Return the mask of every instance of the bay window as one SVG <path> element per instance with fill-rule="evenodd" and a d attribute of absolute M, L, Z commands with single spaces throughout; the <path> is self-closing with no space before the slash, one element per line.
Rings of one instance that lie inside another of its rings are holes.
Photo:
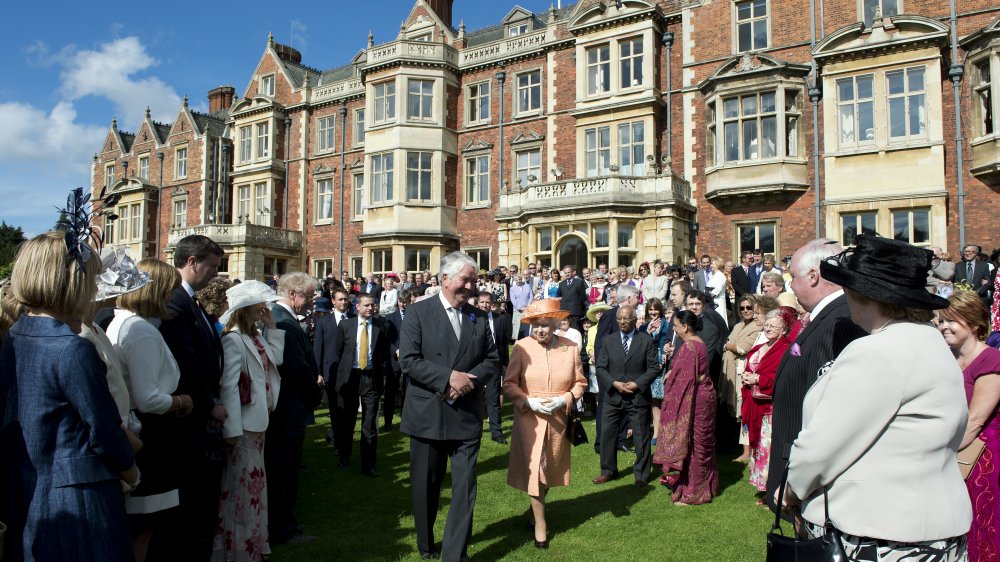
<path fill-rule="evenodd" d="M 428 201 L 431 199 L 431 172 L 432 152 L 422 152 L 410 151 L 406 153 L 407 183 L 407 200 Z"/>
<path fill-rule="evenodd" d="M 585 155 L 586 171 L 587 177 L 606 175 L 610 174 L 611 140 L 610 126 L 604 126 L 585 130 Z"/>
<path fill-rule="evenodd" d="M 917 136 L 925 136 L 926 130 L 926 115 L 925 68 L 921 66 L 912 68 L 891 71 L 886 73 L 886 82 L 888 102 L 889 128 L 889 135 L 892 140 L 904 140 Z"/>
<path fill-rule="evenodd" d="M 394 155 L 390 152 L 372 155 L 371 159 L 372 165 L 372 194 L 371 199 L 374 204 L 390 202 L 393 200 L 394 172 Z"/>
<path fill-rule="evenodd" d="M 587 76 L 588 94 L 592 95 L 594 94 L 608 92 L 610 89 L 610 46 L 607 44 L 587 48 Z"/>
<path fill-rule="evenodd" d="M 874 75 L 866 74 L 837 80 L 837 94 L 839 137 L 841 147 L 861 146 L 875 143 L 874 100 Z"/>

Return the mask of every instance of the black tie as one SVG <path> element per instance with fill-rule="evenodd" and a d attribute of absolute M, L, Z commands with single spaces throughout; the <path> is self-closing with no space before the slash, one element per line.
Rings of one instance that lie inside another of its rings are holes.
<path fill-rule="evenodd" d="M 627 354 L 629 349 L 629 335 L 624 333 L 622 335 L 622 340 L 623 352 Z"/>

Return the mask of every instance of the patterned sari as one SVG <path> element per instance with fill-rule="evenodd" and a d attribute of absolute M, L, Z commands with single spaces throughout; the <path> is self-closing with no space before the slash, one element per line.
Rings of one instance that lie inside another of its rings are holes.
<path fill-rule="evenodd" d="M 969 558 L 970 562 L 982 562 L 1000 559 L 1000 470 L 997 465 L 1000 460 L 1000 421 L 996 409 L 985 424 L 978 438 L 986 443 L 986 447 L 966 482 L 973 508 L 973 523 L 967 536 Z M 1000 373 L 1000 350 L 988 347 L 967 365 L 963 372 L 967 397 L 970 402 L 975 381 L 981 376 L 992 373 Z"/>
<path fill-rule="evenodd" d="M 717 403 L 714 387 L 708 374 L 709 366 L 707 349 L 702 341 L 693 339 L 685 342 L 680 346 L 671 362 L 671 370 L 664 379 L 664 397 L 661 408 L 659 436 L 653 458 L 654 464 L 661 465 L 664 475 L 660 482 L 672 488 L 672 501 L 690 504 L 709 503 L 719 492 L 719 476 L 715 461 L 715 422 Z"/>

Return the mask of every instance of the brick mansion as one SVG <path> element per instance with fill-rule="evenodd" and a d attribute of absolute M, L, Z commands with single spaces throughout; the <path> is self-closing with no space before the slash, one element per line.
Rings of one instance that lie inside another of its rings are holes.
<path fill-rule="evenodd" d="M 990 0 L 817 0 L 584 0 L 534 13 L 513 5 L 507 16 L 487 29 L 465 29 L 460 11 L 477 9 L 475 1 L 415 0 L 395 38 L 373 37 L 338 61 L 302 60 L 301 53 L 269 36 L 243 90 L 226 85 L 208 91 L 208 113 L 193 112 L 186 97 L 171 123 L 154 122 L 149 114 L 128 133 L 114 120 L 93 161 L 92 189 L 121 193 L 115 224 L 106 227 L 106 242 L 131 246 L 132 257 L 169 257 L 178 239 L 193 233 L 208 235 L 227 250 L 222 271 L 246 280 L 300 269 L 313 275 L 434 269 L 444 253 L 462 248 L 486 267 L 514 264 L 635 264 L 658 257 L 673 262 L 701 253 L 730 257 L 753 247 L 783 256 L 817 235 L 852 244 L 857 233 L 869 232 L 954 252 L 961 242 L 1000 247 L 995 221 L 1000 207 L 1000 5 Z"/>

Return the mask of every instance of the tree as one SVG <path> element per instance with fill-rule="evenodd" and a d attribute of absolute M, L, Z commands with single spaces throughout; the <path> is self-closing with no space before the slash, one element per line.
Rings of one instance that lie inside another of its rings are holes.
<path fill-rule="evenodd" d="M 9 225 L 4 221 L 0 223 L 0 278 L 8 277 L 13 264 L 15 254 L 20 244 L 26 240 L 24 233 L 22 228 Z"/>

